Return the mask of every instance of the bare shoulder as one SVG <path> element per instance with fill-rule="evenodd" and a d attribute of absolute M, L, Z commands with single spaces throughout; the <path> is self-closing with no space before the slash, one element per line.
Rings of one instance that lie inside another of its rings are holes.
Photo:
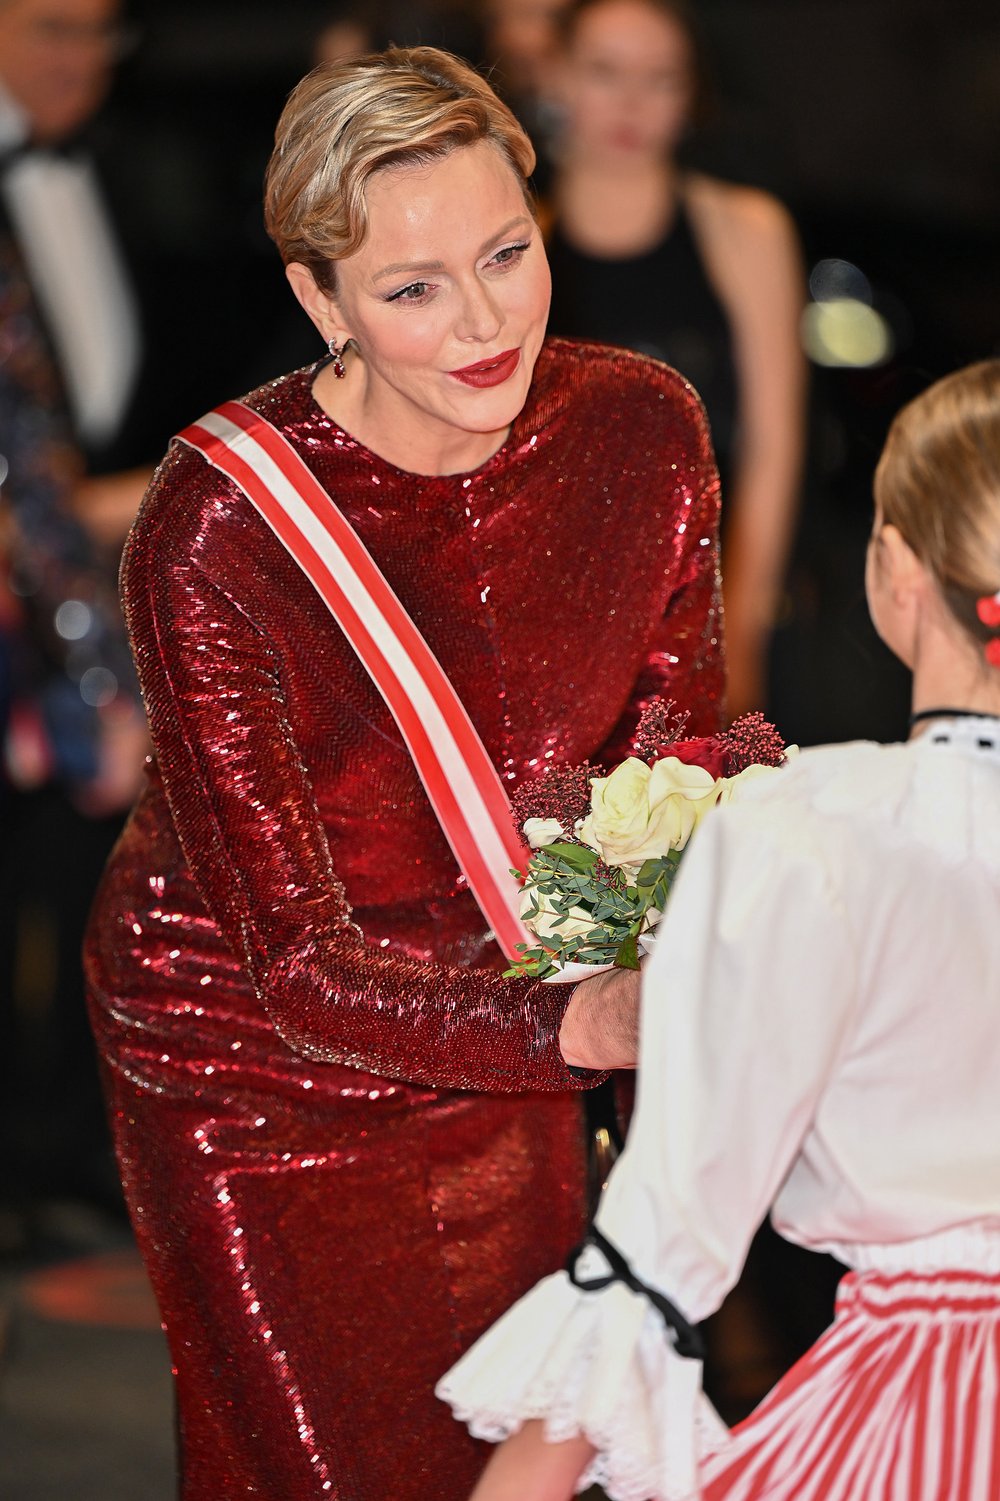
<path fill-rule="evenodd" d="M 694 229 L 716 286 L 734 313 L 742 303 L 745 289 L 773 285 L 786 291 L 799 286 L 802 261 L 798 235 L 792 216 L 778 199 L 763 190 L 700 175 L 691 175 L 686 185 L 686 200 Z"/>
<path fill-rule="evenodd" d="M 687 179 L 686 197 L 690 210 L 707 228 L 711 226 L 719 231 L 744 236 L 750 241 L 773 244 L 776 240 L 795 235 L 795 225 L 791 215 L 779 199 L 759 188 L 728 182 L 699 174 L 693 174 Z"/>

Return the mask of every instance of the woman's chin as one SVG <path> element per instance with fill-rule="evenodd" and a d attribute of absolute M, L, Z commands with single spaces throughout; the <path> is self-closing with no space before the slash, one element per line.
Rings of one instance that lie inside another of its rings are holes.
<path fill-rule="evenodd" d="M 510 426 L 524 407 L 531 379 L 519 371 L 501 387 L 477 390 L 458 384 L 457 401 L 453 400 L 452 405 L 457 417 L 457 424 L 467 431 L 485 434 L 502 431 Z"/>

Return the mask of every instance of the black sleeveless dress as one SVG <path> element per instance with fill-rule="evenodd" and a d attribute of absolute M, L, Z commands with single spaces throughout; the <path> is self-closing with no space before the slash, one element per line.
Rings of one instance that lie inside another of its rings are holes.
<path fill-rule="evenodd" d="M 732 332 L 726 312 L 709 281 L 683 200 L 679 200 L 674 220 L 666 237 L 645 253 L 622 259 L 603 259 L 578 250 L 566 239 L 557 220 L 546 246 L 554 284 L 548 332 L 561 336 L 590 339 L 651 355 L 673 366 L 695 386 L 705 403 L 725 492 L 725 482 L 731 467 L 738 403 Z"/>

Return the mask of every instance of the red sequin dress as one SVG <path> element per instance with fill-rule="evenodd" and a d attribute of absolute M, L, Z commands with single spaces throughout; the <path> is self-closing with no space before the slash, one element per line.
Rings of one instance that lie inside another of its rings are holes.
<path fill-rule="evenodd" d="M 556 1046 L 566 987 L 507 980 L 386 708 L 316 593 L 243 496 L 193 452 L 175 443 L 153 483 L 128 544 L 123 575 L 127 615 L 156 745 L 147 786 L 110 864 L 93 911 L 86 954 L 92 1009 L 129 1205 L 162 1311 L 177 1377 L 183 1501 L 394 1501 L 463 1499 L 477 1476 L 482 1452 L 431 1393 L 436 1380 L 490 1322 L 562 1259 L 581 1231 L 585 1185 L 578 1082 L 569 1076 Z M 673 371 L 640 357 L 552 342 L 541 353 L 529 399 L 500 452 L 471 474 L 426 478 L 399 471 L 351 439 L 313 401 L 310 369 L 280 379 L 248 398 L 298 449 L 356 528 L 449 674 L 502 774 L 513 786 L 547 764 L 624 752 L 642 698 L 661 691 L 692 710 L 692 732 L 717 726 L 721 694 L 716 547 L 718 488 L 698 397 Z"/>

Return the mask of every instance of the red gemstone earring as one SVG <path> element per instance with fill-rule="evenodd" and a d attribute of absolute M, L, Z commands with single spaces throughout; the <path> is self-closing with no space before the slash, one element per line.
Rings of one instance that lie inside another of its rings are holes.
<path fill-rule="evenodd" d="M 346 370 L 342 356 L 347 346 L 347 342 L 339 349 L 334 338 L 330 338 L 327 345 L 335 377 L 342 380 L 345 376 Z"/>

